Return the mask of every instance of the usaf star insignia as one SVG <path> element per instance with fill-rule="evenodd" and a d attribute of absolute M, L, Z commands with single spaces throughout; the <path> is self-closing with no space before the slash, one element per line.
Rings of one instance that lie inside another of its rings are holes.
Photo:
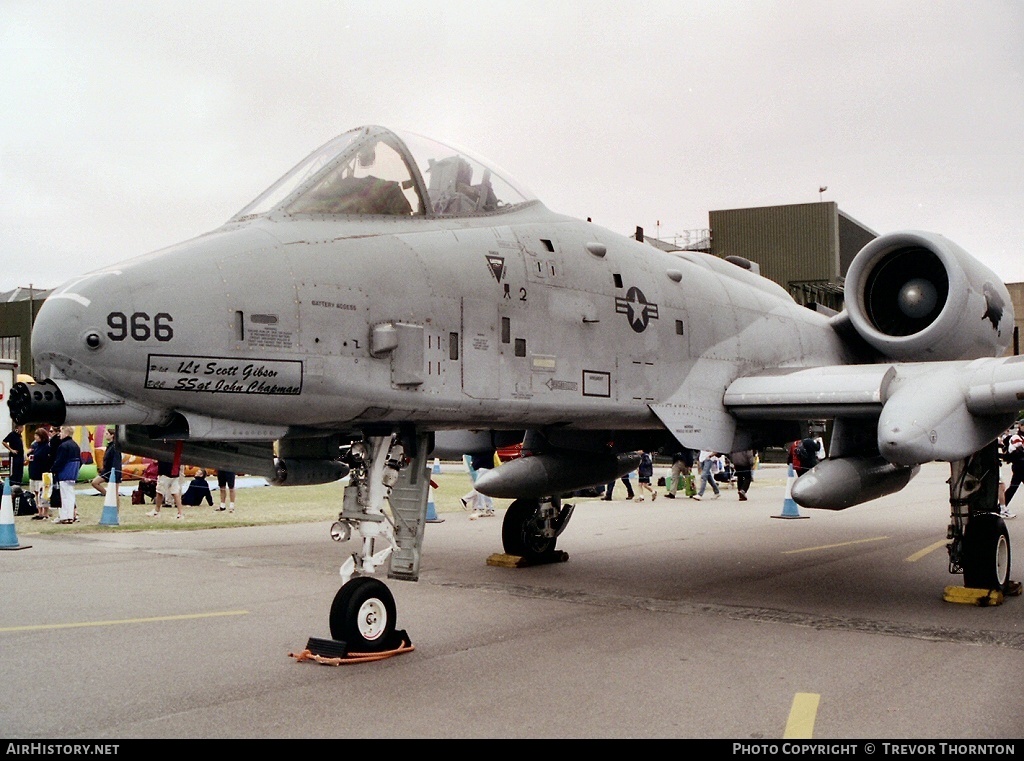
<path fill-rule="evenodd" d="M 648 326 L 651 319 L 658 319 L 658 305 L 647 301 L 642 291 L 636 287 L 630 287 L 625 297 L 616 297 L 616 313 L 626 314 L 632 330 L 641 334 Z"/>

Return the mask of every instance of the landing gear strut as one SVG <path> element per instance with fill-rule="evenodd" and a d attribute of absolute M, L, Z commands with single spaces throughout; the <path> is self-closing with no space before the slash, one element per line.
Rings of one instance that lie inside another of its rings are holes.
<path fill-rule="evenodd" d="M 388 578 L 417 580 L 428 499 L 429 474 L 426 462 L 428 440 L 425 434 L 403 437 L 390 433 L 368 435 L 352 445 L 349 455 L 350 483 L 345 489 L 342 510 L 331 528 L 331 537 L 337 541 L 360 540 L 360 549 L 345 560 L 340 569 L 343 584 L 332 603 L 329 620 L 332 637 L 363 653 L 373 653 L 395 648 L 406 636 L 396 630 L 396 605 L 392 593 L 385 583 L 369 576 L 388 563 Z M 391 510 L 384 512 L 385 501 Z"/>
<path fill-rule="evenodd" d="M 1009 536 L 1004 520 L 999 514 L 998 492 L 999 488 L 999 464 L 996 444 L 992 443 L 967 459 L 950 462 L 951 476 L 949 480 L 951 520 L 947 535 L 950 573 L 963 573 L 965 587 L 1004 591 L 1009 584 L 1011 555 Z"/>

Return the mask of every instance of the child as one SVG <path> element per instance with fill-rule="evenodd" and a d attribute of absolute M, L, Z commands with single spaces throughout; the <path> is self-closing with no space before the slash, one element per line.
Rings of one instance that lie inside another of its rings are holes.
<path fill-rule="evenodd" d="M 188 506 L 199 506 L 205 499 L 212 508 L 213 500 L 209 484 L 206 480 L 206 471 L 199 467 L 195 476 L 182 496 L 182 504 Z"/>

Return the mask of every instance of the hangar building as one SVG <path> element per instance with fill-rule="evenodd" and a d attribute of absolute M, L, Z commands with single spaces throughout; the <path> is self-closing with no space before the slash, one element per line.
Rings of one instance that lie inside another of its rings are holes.
<path fill-rule="evenodd" d="M 843 285 L 847 270 L 854 256 L 879 234 L 842 211 L 834 201 L 811 203 L 709 211 L 709 229 L 685 234 L 687 243 L 681 245 L 644 238 L 662 250 L 701 250 L 723 258 L 731 255 L 743 257 L 758 264 L 761 274 L 782 286 L 801 304 L 818 304 L 839 312 L 843 307 Z M 1011 353 L 1019 354 L 1019 338 L 1024 322 L 1024 283 L 1008 283 L 1016 320 Z"/>

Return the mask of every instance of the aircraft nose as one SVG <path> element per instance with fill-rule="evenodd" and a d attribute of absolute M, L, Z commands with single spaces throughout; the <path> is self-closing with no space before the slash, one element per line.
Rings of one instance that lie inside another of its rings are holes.
<path fill-rule="evenodd" d="M 47 374 L 52 366 L 70 377 L 95 358 L 109 340 L 109 327 L 106 321 L 111 291 L 122 288 L 115 273 L 101 273 L 67 283 L 57 289 L 47 298 L 36 317 L 32 333 L 32 349 L 37 371 Z"/>

